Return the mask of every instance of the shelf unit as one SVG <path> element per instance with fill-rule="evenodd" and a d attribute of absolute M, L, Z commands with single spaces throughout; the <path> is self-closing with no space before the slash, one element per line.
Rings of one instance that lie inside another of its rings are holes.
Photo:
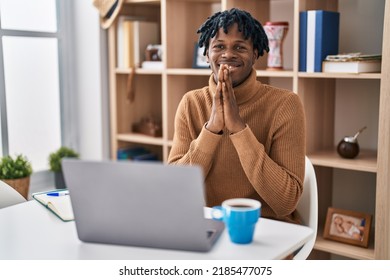
<path fill-rule="evenodd" d="M 384 10 L 384 19 L 379 29 L 383 31 L 380 48 L 382 52 L 382 72 L 371 74 L 298 73 L 299 49 L 299 12 L 312 9 L 320 9 L 337 11 L 341 2 L 334 0 L 264 0 L 260 1 L 240 0 L 125 0 L 120 15 L 140 16 L 159 23 L 161 31 L 161 43 L 163 47 L 163 70 L 135 69 L 135 102 L 128 101 L 126 95 L 127 79 L 133 70 L 116 68 L 116 23 L 108 31 L 110 102 L 111 154 L 115 159 L 118 148 L 143 145 L 158 154 L 160 161 L 167 160 L 173 137 L 175 112 L 183 94 L 189 90 L 206 86 L 211 71 L 207 69 L 192 69 L 194 45 L 198 38 L 196 30 L 205 19 L 216 11 L 237 7 L 247 10 L 263 23 L 267 21 L 289 21 L 289 29 L 284 45 L 284 71 L 266 71 L 267 55 L 259 59 L 255 66 L 258 78 L 262 82 L 290 89 L 300 96 L 304 105 L 307 118 L 307 153 L 316 169 L 319 191 L 319 227 L 324 224 L 327 207 L 332 206 L 333 170 L 343 170 L 374 174 L 376 181 L 373 190 L 376 194 L 374 222 L 375 226 L 375 234 L 369 248 L 361 248 L 323 239 L 321 227 L 315 246 L 316 251 L 335 254 L 355 259 L 390 259 L 390 177 L 389 173 L 390 159 L 390 61 L 389 41 L 390 33 L 390 4 L 383 0 L 373 0 L 374 4 Z M 351 81 L 361 83 L 369 81 L 379 84 L 378 88 L 379 102 L 377 117 L 378 132 L 371 136 L 378 145 L 374 149 L 363 149 L 357 159 L 349 160 L 340 158 L 335 151 L 336 126 L 335 122 L 338 88 L 338 82 Z M 150 137 L 131 132 L 131 124 L 148 115 L 153 115 L 162 121 L 162 137 Z M 347 0 L 356 6 L 363 0 Z M 366 37 L 368 41 L 370 34 L 358 34 Z M 350 27 L 350 32 L 359 32 Z M 363 17 L 361 21 L 368 20 Z"/>

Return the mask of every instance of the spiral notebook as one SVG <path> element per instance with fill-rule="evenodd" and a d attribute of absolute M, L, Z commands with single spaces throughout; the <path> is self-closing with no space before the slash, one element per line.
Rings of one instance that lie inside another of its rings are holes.
<path fill-rule="evenodd" d="M 74 216 L 72 208 L 70 196 L 68 190 L 64 189 L 57 189 L 59 190 L 54 190 L 43 192 L 36 193 L 32 194 L 32 197 L 41 204 L 63 221 L 70 221 L 74 220 Z"/>

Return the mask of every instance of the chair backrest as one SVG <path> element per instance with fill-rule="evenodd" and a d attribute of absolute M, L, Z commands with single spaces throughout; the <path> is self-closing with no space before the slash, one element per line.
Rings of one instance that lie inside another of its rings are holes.
<path fill-rule="evenodd" d="M 13 188 L 4 182 L 0 180 L 0 209 L 3 208 L 26 201 L 26 199 L 18 192 Z"/>
<path fill-rule="evenodd" d="M 303 224 L 313 229 L 314 233 L 312 239 L 309 240 L 294 257 L 294 259 L 307 259 L 314 246 L 317 234 L 318 218 L 318 199 L 317 182 L 314 168 L 310 160 L 306 156 L 305 163 L 305 174 L 303 192 L 297 206 L 297 210 L 302 220 Z"/>

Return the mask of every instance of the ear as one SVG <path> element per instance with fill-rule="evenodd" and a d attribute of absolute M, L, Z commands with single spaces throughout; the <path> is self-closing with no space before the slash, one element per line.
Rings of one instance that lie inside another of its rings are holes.
<path fill-rule="evenodd" d="M 211 63 L 209 61 L 209 53 L 207 49 L 206 52 L 206 59 L 207 63 Z"/>
<path fill-rule="evenodd" d="M 252 62 L 253 60 L 253 66 L 255 64 L 258 58 L 258 50 L 256 49 L 254 49 L 253 54 L 253 58 Z"/>

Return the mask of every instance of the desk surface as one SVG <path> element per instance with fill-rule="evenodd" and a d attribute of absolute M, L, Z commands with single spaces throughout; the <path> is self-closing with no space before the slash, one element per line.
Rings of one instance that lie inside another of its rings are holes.
<path fill-rule="evenodd" d="M 10 260 L 17 259 L 55 259 L 59 260 L 80 259 L 109 259 L 113 260 L 124 259 L 163 259 L 174 260 L 207 259 L 211 260 L 234 259 L 282 259 L 299 248 L 309 240 L 313 233 L 311 229 L 307 227 L 261 218 L 257 225 L 253 243 L 246 245 L 238 245 L 230 242 L 226 229 L 212 249 L 207 253 L 157 249 L 112 245 L 87 243 L 81 242 L 78 238 L 75 223 L 62 221 L 34 200 L 0 210 L 0 259 L 6 259 Z"/>

